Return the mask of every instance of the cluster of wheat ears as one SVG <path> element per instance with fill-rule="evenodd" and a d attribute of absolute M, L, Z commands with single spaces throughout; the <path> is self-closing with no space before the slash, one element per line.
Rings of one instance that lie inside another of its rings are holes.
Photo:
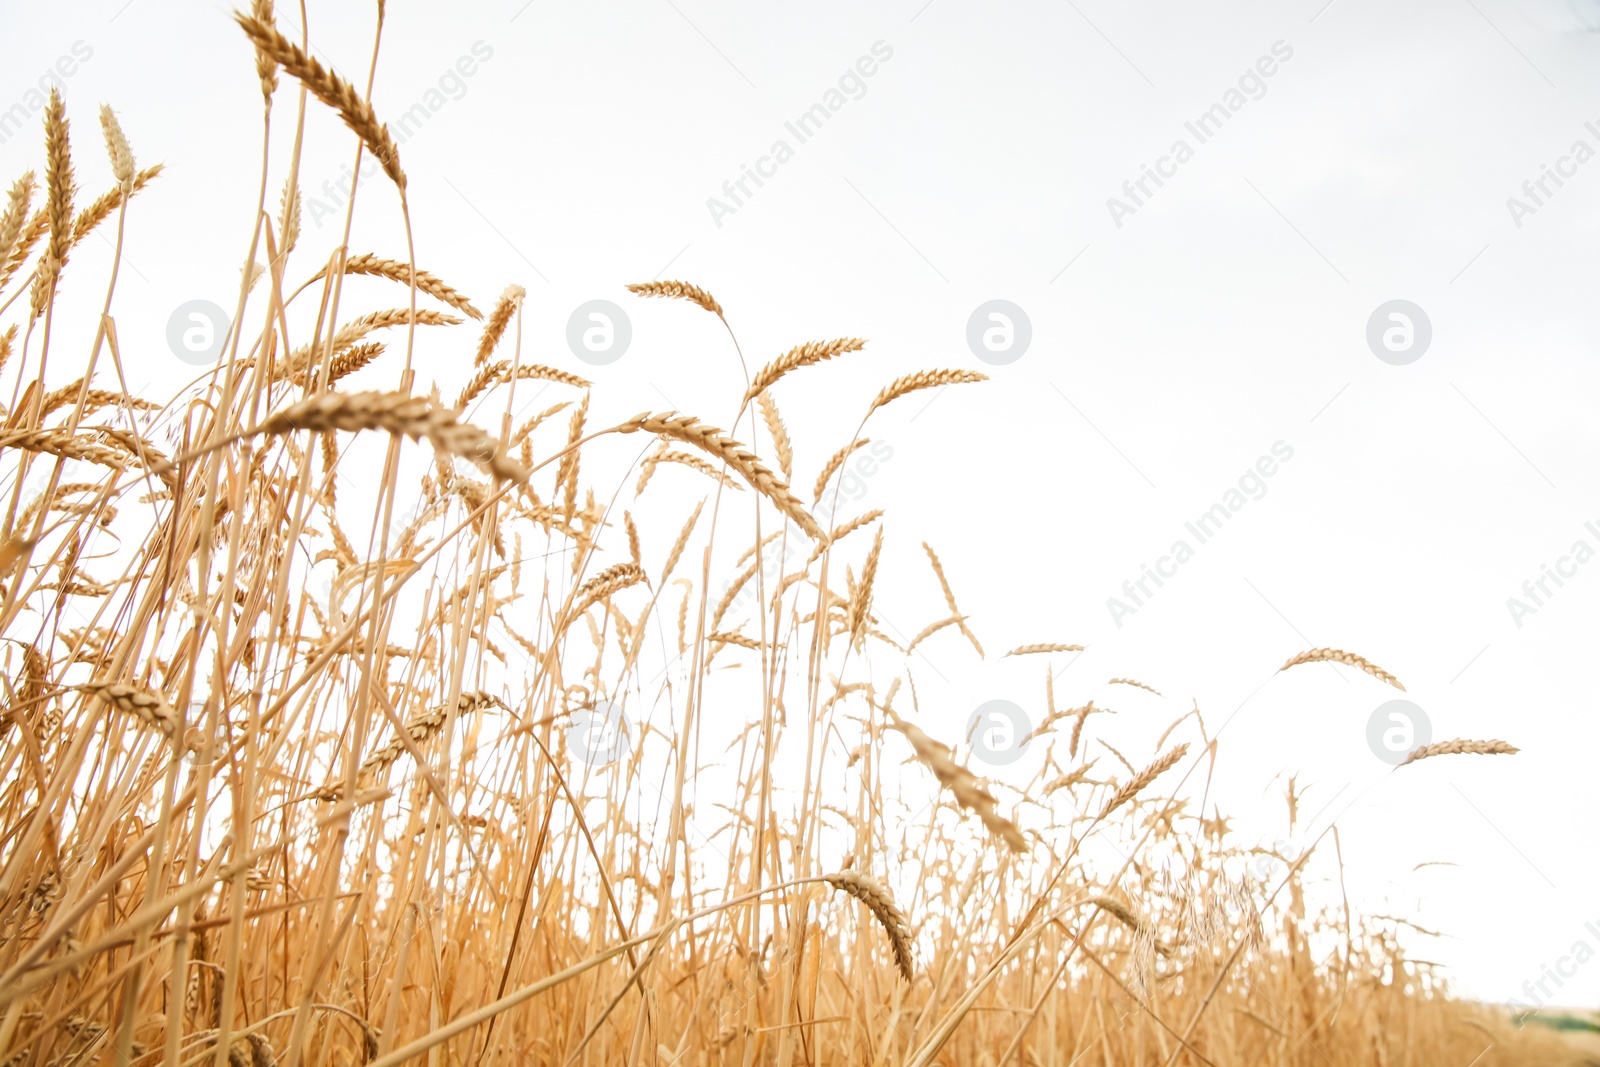
<path fill-rule="evenodd" d="M 886 537 L 878 510 L 824 528 L 813 515 L 862 437 L 821 461 L 809 503 L 794 488 L 798 453 L 777 407 L 786 377 L 863 347 L 856 338 L 804 344 L 764 365 L 726 399 L 746 441 L 675 411 L 592 425 L 589 381 L 522 358 L 522 288 L 510 286 L 487 313 L 415 262 L 337 248 L 300 267 L 297 170 L 308 105 L 332 108 L 394 183 L 408 249 L 407 173 L 368 97 L 278 30 L 269 0 L 235 17 L 253 47 L 270 147 L 275 104 L 300 91 L 286 188 L 270 198 L 265 160 L 233 328 L 215 368 L 167 401 L 130 396 L 116 324 L 114 264 L 98 321 L 67 333 L 56 320 L 57 295 L 76 244 L 103 226 L 121 253 L 125 218 L 161 167 L 140 168 L 112 110 L 99 112 L 113 184 L 85 206 L 77 189 L 87 165 L 59 94 L 45 109 L 43 177 L 15 181 L 0 223 L 0 369 L 12 383 L 0 440 L 8 485 L 0 547 L 0 1064 L 792 1064 L 1520 1064 L 1547 1047 L 1500 1012 L 1451 1000 L 1429 964 L 1406 957 L 1395 924 L 1307 904 L 1301 878 L 1313 854 L 1339 866 L 1336 831 L 1262 878 L 1222 817 L 1189 810 L 1217 755 L 1198 708 L 1180 716 L 1142 766 L 1100 737 L 1095 700 L 1057 709 L 1052 668 L 1078 646 L 1043 642 L 1011 651 L 1046 666 L 1046 715 L 1028 740 L 1046 754 L 1036 778 L 1018 790 L 987 782 L 919 723 L 916 646 L 984 652 L 935 550 L 923 545 L 945 613 L 903 645 L 884 633 L 872 598 Z M 434 379 L 462 382 L 453 404 L 411 362 L 417 326 L 461 326 L 468 317 L 482 329 Z M 579 759 L 574 724 L 611 707 L 629 715 L 633 737 L 613 763 Z M 865 403 L 862 422 L 908 393 L 983 379 L 968 370 L 902 376 Z M 407 306 L 352 316 L 341 297 L 352 276 L 395 286 Z M 630 287 L 728 322 L 712 294 L 684 282 Z M 371 500 L 341 498 L 335 472 L 353 460 L 373 472 Z M 531 380 L 558 400 L 514 425 L 512 394 Z M 1514 751 L 1500 741 L 1429 745 L 1412 759 Z M 1287 663 L 1339 662 L 1400 685 L 1358 655 L 1318 648 Z M 676 520 L 658 536 L 634 520 L 647 493 Z M 707 723 L 736 727 L 728 752 L 701 757 Z M 775 544 L 799 547 L 774 574 L 763 565 Z M 498 399 L 494 433 L 468 418 Z"/>

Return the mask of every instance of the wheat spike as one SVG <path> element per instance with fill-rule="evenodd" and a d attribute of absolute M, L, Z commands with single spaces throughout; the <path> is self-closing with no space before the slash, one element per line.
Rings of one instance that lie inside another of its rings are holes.
<path fill-rule="evenodd" d="M 829 481 L 851 454 L 869 443 L 869 439 L 861 438 L 838 450 L 824 465 L 819 474 L 814 487 L 814 503 L 820 502 Z"/>
<path fill-rule="evenodd" d="M 704 424 L 692 417 L 670 412 L 662 415 L 643 413 L 617 427 L 619 432 L 629 433 L 642 431 L 679 440 L 692 445 L 724 461 L 758 492 L 765 496 L 812 538 L 820 540 L 825 534 L 787 485 L 738 442 L 724 435 L 721 430 Z"/>
<path fill-rule="evenodd" d="M 35 174 L 29 170 L 16 181 L 9 191 L 6 210 L 0 217 L 0 266 L 6 265 L 16 247 L 26 221 L 35 185 Z"/>
<path fill-rule="evenodd" d="M 1410 753 L 1398 766 L 1404 766 L 1417 761 L 1444 755 L 1467 754 L 1487 755 L 1502 754 L 1516 754 L 1520 750 L 1506 742 L 1498 740 L 1475 740 L 1458 739 L 1442 742 L 1437 742 L 1419 747 Z"/>
<path fill-rule="evenodd" d="M 960 630 L 976 650 L 981 659 L 985 656 L 981 644 L 965 622 L 965 617 L 960 611 L 938 556 L 927 542 L 923 542 L 922 546 L 927 554 L 940 585 L 948 607 Z"/>
<path fill-rule="evenodd" d="M 348 83 L 330 71 L 279 32 L 270 22 L 235 11 L 234 18 L 258 48 L 258 69 L 264 57 L 276 62 L 288 73 L 300 80 L 308 90 L 325 104 L 337 111 L 344 122 L 364 143 L 403 195 L 407 185 L 406 176 L 400 165 L 398 150 L 386 126 L 379 122 L 370 104 Z"/>
<path fill-rule="evenodd" d="M 946 745 L 933 739 L 918 727 L 905 721 L 891 710 L 886 709 L 889 716 L 889 726 L 904 735 L 910 742 L 917 757 L 956 798 L 962 807 L 974 811 L 990 832 L 1004 841 L 1013 852 L 1022 853 L 1026 847 L 1025 839 L 1016 825 L 998 813 L 998 801 L 968 769 L 955 761 L 952 750 Z"/>
<path fill-rule="evenodd" d="M 270 100 L 278 85 L 277 74 L 278 68 L 276 60 L 258 44 L 255 49 L 257 74 L 265 102 L 270 106 Z M 270 26 L 274 23 L 274 16 L 272 0 L 252 0 L 252 15 L 261 25 Z"/>
<path fill-rule="evenodd" d="M 587 389 L 593 384 L 575 374 L 538 364 L 528 364 L 517 367 L 514 374 L 509 360 L 503 360 L 481 368 L 463 389 L 454 406 L 459 412 L 482 393 L 495 385 L 514 380 L 542 379 Z"/>
<path fill-rule="evenodd" d="M 114 176 L 125 193 L 131 191 L 136 172 L 134 157 L 126 137 L 114 112 L 109 105 L 102 105 L 99 116 Z"/>
<path fill-rule="evenodd" d="M 485 472 L 520 483 L 527 483 L 528 471 L 506 457 L 497 442 L 478 427 L 458 422 L 454 411 L 427 399 L 394 392 L 369 391 L 349 394 L 330 392 L 319 393 L 270 416 L 242 436 L 279 435 L 299 430 L 318 432 L 333 430 L 356 431 L 374 429 L 400 434 L 415 440 L 425 437 L 439 451 L 471 460 Z"/>
<path fill-rule="evenodd" d="M 90 232 L 120 207 L 124 201 L 140 191 L 164 171 L 164 165 L 156 164 L 136 173 L 129 183 L 120 183 L 94 201 L 78 215 L 72 229 L 72 244 L 76 245 Z"/>
<path fill-rule="evenodd" d="M 369 253 L 346 258 L 343 273 L 347 275 L 357 275 L 381 277 L 403 284 L 409 284 L 411 273 L 410 263 L 381 258 Z M 481 320 L 484 316 L 467 297 L 427 271 L 417 270 L 416 275 L 416 288 L 476 320 Z M 329 268 L 325 266 L 308 280 L 308 284 L 326 277 Z M 299 210 L 297 205 L 291 216 L 298 223 Z M 292 244 L 285 247 L 286 253 Z"/>
<path fill-rule="evenodd" d="M 830 359 L 838 355 L 861 350 L 867 342 L 858 338 L 842 338 L 823 342 L 812 342 L 798 346 L 761 368 L 753 379 L 744 397 L 745 404 L 755 398 L 790 371 Z"/>
<path fill-rule="evenodd" d="M 1041 643 L 1018 646 L 1004 655 L 1013 656 L 1067 652 L 1080 652 L 1084 650 L 1084 646 L 1073 644 L 1059 644 Z"/>
<path fill-rule="evenodd" d="M 526 294 L 524 287 L 514 284 L 508 286 L 497 300 L 486 323 L 475 356 L 475 365 L 480 365 L 486 362 L 496 349 L 515 311 L 521 306 Z"/>
<path fill-rule="evenodd" d="M 1136 796 L 1179 761 L 1188 749 L 1188 743 L 1181 743 L 1147 766 L 1124 785 L 1109 799 L 1098 817 L 1101 821 L 1118 808 Z"/>
<path fill-rule="evenodd" d="M 759 408 L 768 431 L 773 441 L 779 464 L 786 481 L 793 483 L 793 456 L 792 445 L 786 427 L 776 406 L 769 393 L 763 390 L 757 397 Z"/>
<path fill-rule="evenodd" d="M 642 296 L 681 299 L 694 303 L 723 319 L 723 308 L 707 291 L 688 283 L 679 281 L 653 281 L 645 283 L 634 283 L 627 286 L 628 291 Z"/>
<path fill-rule="evenodd" d="M 871 548 L 863 565 L 861 580 L 851 601 L 849 631 L 852 643 L 859 649 L 863 646 L 869 613 L 872 591 L 883 541 L 883 528 L 880 524 Z"/>
<path fill-rule="evenodd" d="M 906 919 L 886 889 L 874 880 L 858 872 L 845 871 L 825 876 L 827 883 L 835 889 L 846 893 L 865 904 L 884 930 L 889 938 L 897 967 L 904 980 L 909 983 L 913 978 L 913 962 L 910 929 Z"/>
<path fill-rule="evenodd" d="M 1319 662 L 1335 662 L 1358 668 L 1401 691 L 1405 691 L 1404 685 L 1393 675 L 1362 657 L 1353 653 L 1331 648 L 1316 648 L 1298 654 L 1290 658 L 1279 670 L 1284 671 L 1301 664 Z"/>
<path fill-rule="evenodd" d="M 1160 692 L 1152 687 L 1135 679 L 1123 677 L 1116 677 L 1109 679 L 1108 684 L 1117 684 L 1142 689 L 1158 696 L 1163 696 Z"/>
<path fill-rule="evenodd" d="M 881 390 L 867 410 L 868 415 L 898 398 L 914 391 L 953 384 L 980 382 L 988 380 L 987 375 L 977 372 L 958 370 L 934 370 L 918 372 L 897 379 Z"/>

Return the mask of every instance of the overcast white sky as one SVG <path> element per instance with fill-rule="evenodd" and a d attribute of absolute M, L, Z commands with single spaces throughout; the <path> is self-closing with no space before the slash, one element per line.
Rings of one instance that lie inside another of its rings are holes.
<path fill-rule="evenodd" d="M 1169 695 L 1112 694 L 1118 737 L 1141 754 L 1192 697 L 1223 736 L 1218 800 L 1249 840 L 1287 840 L 1280 791 L 1287 774 L 1313 786 L 1303 811 L 1334 803 L 1353 897 L 1448 935 L 1415 943 L 1475 996 L 1513 998 L 1582 940 L 1600 949 L 1600 856 L 1592 846 L 1599 561 L 1561 563 L 1579 540 L 1600 551 L 1594 246 L 1600 215 L 1600 9 L 1592 0 L 1351 0 L 1202 4 L 894 2 L 787 6 L 660 0 L 594 5 L 516 0 L 427 5 L 391 0 L 374 98 L 381 117 L 414 116 L 403 149 L 420 263 L 487 305 L 509 281 L 527 286 L 526 350 L 597 380 L 596 419 L 670 406 L 725 419 L 743 386 L 719 328 L 689 307 L 629 298 L 626 282 L 680 276 L 717 294 L 754 365 L 804 340 L 858 334 L 869 349 L 794 377 L 780 395 L 806 473 L 842 442 L 881 383 L 925 366 L 984 369 L 992 382 L 899 402 L 872 423 L 893 454 L 864 484 L 862 504 L 890 509 L 885 620 L 910 634 L 934 617 L 919 540 L 934 543 L 991 658 L 943 656 L 924 712 L 953 740 L 976 705 L 998 697 L 1038 710 L 1042 666 L 995 655 L 1025 641 L 1076 641 L 1090 646 L 1056 681 L 1063 703 L 1103 695 L 1106 678 L 1132 674 Z M 164 341 L 172 309 L 197 298 L 231 307 L 259 175 L 259 97 L 248 46 L 222 4 L 142 0 L 42 5 L 3 0 L 0 117 L 78 46 L 65 83 L 86 197 L 109 184 L 93 116 L 101 101 L 117 107 L 140 162 L 169 166 L 133 210 L 115 314 L 132 376 L 170 391 L 192 374 Z M 1290 654 L 1324 644 L 1358 651 L 1400 676 L 1435 738 L 1505 738 L 1524 749 L 1516 758 L 1439 760 L 1395 775 L 1367 747 L 1368 718 L 1396 693 L 1364 675 L 1319 666 L 1273 676 Z M 306 262 L 320 261 L 339 239 L 332 198 L 353 144 L 334 118 L 316 109 L 306 151 Z M 312 2 L 312 39 L 327 62 L 364 82 L 373 5 Z M 614 300 L 631 317 L 631 348 L 609 366 L 586 366 L 566 348 L 568 316 L 592 299 Z M 968 317 L 996 298 L 1024 310 L 1032 342 L 1015 362 L 991 367 L 968 346 Z M 1394 299 L 1421 307 L 1433 335 L 1420 359 L 1394 366 L 1368 347 L 1368 319 Z M 381 179 L 364 186 L 351 249 L 404 258 L 393 193 Z M 1205 545 L 1185 529 L 1278 447 L 1273 473 Z M 1196 551 L 1136 612 L 1116 618 L 1107 602 L 1184 538 Z M 42 166 L 37 117 L 0 144 L 0 179 Z M 1587 963 L 1551 999 L 1580 1005 L 1600 1001 L 1600 963 Z M 1507 605 L 1549 565 L 1571 573 L 1519 619 Z M 785 124 L 830 101 L 839 106 L 804 144 Z M 1217 104 L 1238 106 L 1204 142 L 1188 127 Z M 93 240 L 68 277 L 93 278 L 110 251 Z M 722 190 L 749 166 L 769 173 L 734 202 Z M 1134 202 L 1123 190 L 1150 166 L 1168 173 Z M 459 350 L 426 338 L 419 367 Z M 98 280 L 66 293 L 98 311 Z M 293 94 L 282 92 L 276 122 L 291 126 Z M 918 608 L 896 619 L 894 589 Z"/>

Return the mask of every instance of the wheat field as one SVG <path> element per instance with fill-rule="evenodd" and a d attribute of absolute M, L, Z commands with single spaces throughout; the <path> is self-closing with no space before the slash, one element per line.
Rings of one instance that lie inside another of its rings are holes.
<path fill-rule="evenodd" d="M 1583 1063 L 1566 1039 L 1497 1008 L 1456 999 L 1432 963 L 1409 957 L 1396 923 L 1305 892 L 1309 867 L 1343 871 L 1336 825 L 1294 857 L 1260 856 L 1204 800 L 1219 746 L 1198 706 L 1171 721 L 1154 752 L 1124 754 L 1103 694 L 1056 691 L 1051 665 L 1079 648 L 1057 633 L 1003 654 L 1038 662 L 1048 714 L 1031 732 L 1045 765 L 1022 790 L 983 780 L 966 739 L 933 736 L 919 709 L 937 698 L 914 653 L 992 657 L 959 605 L 963 577 L 975 572 L 879 511 L 839 515 L 839 475 L 883 407 L 925 389 L 982 387 L 983 375 L 957 368 L 919 371 L 858 400 L 861 424 L 848 441 L 814 441 L 780 414 L 786 378 L 862 351 L 858 337 L 803 343 L 725 383 L 705 417 L 660 409 L 611 422 L 591 416 L 592 383 L 523 353 L 523 288 L 512 283 L 483 310 L 443 280 L 451 268 L 341 245 L 322 258 L 299 250 L 298 150 L 308 108 L 336 113 L 400 196 L 389 249 L 411 247 L 407 172 L 369 92 L 331 72 L 279 27 L 269 0 L 235 16 L 256 54 L 265 156 L 236 164 L 258 201 L 230 334 L 216 363 L 176 396 L 132 396 L 116 316 L 116 280 L 75 274 L 72 249 L 96 231 L 116 244 L 162 168 L 140 165 L 113 111 L 51 97 L 35 171 L 13 181 L 0 220 L 0 453 L 6 497 L 0 556 L 0 1064 L 362 1064 L 895 1065 L 1491 1065 Z M 909 642 L 885 634 L 874 598 L 880 563 L 897 554 L 916 564 L 942 607 Z M 727 327 L 736 314 L 697 284 L 661 280 L 626 287 Z M 1420 747 L 1407 761 L 1513 756 L 1505 741 L 1465 739 Z M 1353 652 L 1313 648 L 1284 664 L 1332 663 L 1399 690 L 1399 679 Z M 100 317 L 63 335 L 56 295 L 103 286 Z M 453 366 L 413 361 L 419 326 L 456 339 Z M 391 288 L 387 304 L 358 306 L 343 285 L 357 275 Z M 287 160 L 287 184 L 267 183 L 268 161 Z M 552 401 L 517 419 L 534 387 Z M 1294 782 L 1282 800 L 1297 825 Z"/>

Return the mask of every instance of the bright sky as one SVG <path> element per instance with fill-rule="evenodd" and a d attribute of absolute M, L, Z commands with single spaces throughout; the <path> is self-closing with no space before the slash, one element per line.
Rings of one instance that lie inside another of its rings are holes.
<path fill-rule="evenodd" d="M 1548 1003 L 1600 1000 L 1600 950 L 1599 858 L 1578 823 L 1596 809 L 1595 622 L 1600 593 L 1593 248 L 1600 219 L 1600 8 L 1593 0 L 1318 0 L 1200 5 L 901 2 L 779 6 L 666 0 L 576 6 L 511 0 L 430 5 L 391 0 L 374 93 L 375 108 L 402 135 L 419 263 L 488 305 L 508 282 L 526 285 L 525 351 L 597 380 L 596 420 L 672 406 L 725 421 L 743 387 L 737 364 L 709 315 L 627 295 L 626 282 L 683 277 L 717 294 L 753 365 L 809 339 L 862 335 L 869 348 L 793 377 L 779 394 L 806 473 L 843 442 L 881 383 L 927 366 L 985 370 L 993 381 L 901 401 L 872 420 L 882 457 L 850 506 L 890 510 L 881 610 L 906 635 L 937 616 L 919 540 L 933 542 L 990 657 L 981 663 L 954 639 L 919 670 L 930 731 L 954 741 L 978 705 L 999 698 L 1039 713 L 1043 665 L 996 655 L 1026 641 L 1089 645 L 1056 679 L 1058 701 L 1111 703 L 1119 747 L 1142 756 L 1193 697 L 1223 742 L 1215 797 L 1247 840 L 1294 850 L 1280 795 L 1288 774 L 1311 787 L 1301 813 L 1338 816 L 1348 888 L 1358 903 L 1447 934 L 1412 942 L 1416 956 L 1442 961 L 1469 994 L 1530 1000 L 1523 983 L 1545 979 Z M 140 161 L 169 169 L 134 205 L 115 311 L 134 386 L 169 393 L 196 372 L 167 346 L 168 318 L 193 299 L 231 307 L 259 180 L 260 102 L 249 47 L 221 4 L 158 0 L 26 5 L 10 0 L 0 15 L 9 60 L 0 74 L 0 179 L 43 165 L 34 92 L 53 70 L 65 88 L 85 198 L 110 185 L 94 114 L 113 103 Z M 1355 650 L 1398 675 L 1434 738 L 1504 738 L 1520 756 L 1440 760 L 1393 774 L 1369 747 L 1369 720 L 1397 692 L 1358 672 L 1318 665 L 1274 675 L 1287 656 L 1318 645 Z M 352 140 L 319 108 L 306 141 L 303 273 L 338 243 Z M 325 61 L 364 83 L 373 5 L 311 3 L 312 38 Z M 632 342 L 612 363 L 593 366 L 568 348 L 569 319 L 594 299 L 623 308 Z M 363 185 L 351 249 L 405 258 L 394 193 L 382 177 Z M 88 324 L 100 298 L 110 248 L 90 239 L 64 296 Z M 460 349 L 427 337 L 419 350 L 424 375 Z M 1111 676 L 1136 676 L 1169 696 L 1104 689 Z M 279 92 L 277 130 L 293 128 L 293 93 Z"/>

